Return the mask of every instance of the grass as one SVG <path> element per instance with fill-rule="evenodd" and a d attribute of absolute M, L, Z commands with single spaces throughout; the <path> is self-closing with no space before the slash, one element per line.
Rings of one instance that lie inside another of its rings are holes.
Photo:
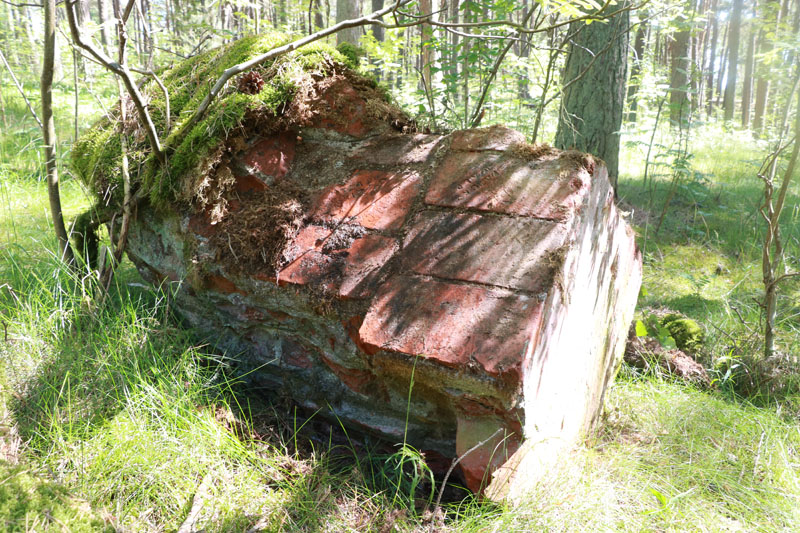
<path fill-rule="evenodd" d="M 2 136 L 0 178 L 0 464 L 0 530 L 174 531 L 196 510 L 196 525 L 210 531 L 381 531 L 441 530 L 446 531 L 789 531 L 800 529 L 800 428 L 797 421 L 797 388 L 747 390 L 745 373 L 732 373 L 717 391 L 699 391 L 660 375 L 641 376 L 626 368 L 607 394 L 605 413 L 597 432 L 545 477 L 522 506 L 510 508 L 459 496 L 448 498 L 443 517 L 423 515 L 431 484 L 423 482 L 414 450 L 392 447 L 312 418 L 303 418 L 283 402 L 269 403 L 249 395 L 231 373 L 225 357 L 196 342 L 171 314 L 169 293 L 143 285 L 129 262 L 120 268 L 107 305 L 97 309 L 90 300 L 92 278 L 68 273 L 55 259 L 45 188 L 38 175 L 38 152 L 21 148 L 38 143 L 34 136 Z M 760 196 L 754 173 L 761 152 L 749 140 L 709 128 L 692 145 L 694 174 L 679 187 L 661 231 L 654 233 L 654 222 L 668 193 L 670 175 L 658 166 L 652 193 L 641 185 L 643 146 L 629 146 L 624 153 L 620 192 L 633 213 L 646 255 L 643 307 L 670 307 L 703 323 L 709 340 L 701 356 L 712 370 L 731 353 L 744 367 L 755 364 L 758 347 L 748 328 L 757 329 L 759 310 L 751 299 L 759 297 L 758 225 L 752 211 Z M 798 284 L 786 284 L 782 291 L 780 335 L 781 349 L 795 354 L 800 349 Z M 85 209 L 89 202 L 75 179 L 65 178 L 61 193 L 68 219 Z M 789 242 L 800 235 L 796 212 L 789 212 L 786 219 Z M 796 186 L 789 205 L 799 205 Z M 658 140 L 667 150 L 668 135 Z"/>

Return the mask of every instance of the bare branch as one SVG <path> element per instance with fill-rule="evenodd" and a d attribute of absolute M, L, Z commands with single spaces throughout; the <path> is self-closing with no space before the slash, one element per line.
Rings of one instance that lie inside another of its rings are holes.
<path fill-rule="evenodd" d="M 800 276 L 800 271 L 796 272 L 793 272 L 785 274 L 782 275 L 776 278 L 772 283 L 773 285 L 777 285 L 783 281 L 784 281 L 791 278 Z"/>
<path fill-rule="evenodd" d="M 32 106 L 20 83 L 14 73 L 7 61 L 1 50 L 0 51 L 0 58 L 5 66 L 11 77 L 16 87 L 26 104 L 30 113 L 37 123 L 42 130 L 44 127 L 42 122 Z"/>
<path fill-rule="evenodd" d="M 170 97 L 166 86 L 155 72 L 151 70 L 144 70 L 135 68 L 131 68 L 131 71 L 151 77 L 160 86 L 165 98 L 165 135 L 168 135 L 171 128 L 170 120 L 171 121 Z"/>
<path fill-rule="evenodd" d="M 271 50 L 255 57 L 226 69 L 214 84 L 208 93 L 192 115 L 181 127 L 177 136 L 181 137 L 193 128 L 205 114 L 210 105 L 223 89 L 231 78 L 266 62 L 293 51 L 307 44 L 324 38 L 345 29 L 375 24 L 381 25 L 383 24 L 379 19 L 385 15 L 395 12 L 400 7 L 408 4 L 412 0 L 397 0 L 394 4 L 365 16 L 340 22 L 330 27 Z"/>
<path fill-rule="evenodd" d="M 477 103 L 471 119 L 471 127 L 477 127 L 483 115 L 482 108 L 490 88 L 503 61 L 506 55 L 515 42 L 513 40 L 509 40 L 500 52 L 497 57 L 488 78 L 484 83 L 483 89 Z M 519 24 L 524 27 L 536 10 L 538 4 L 535 3 Z"/>
<path fill-rule="evenodd" d="M 123 61 L 115 61 L 102 50 L 94 45 L 91 41 L 85 39 L 77 22 L 75 11 L 75 5 L 78 0 L 66 0 L 66 6 L 67 18 L 73 40 L 79 47 L 85 50 L 107 69 L 121 78 L 134 104 L 141 123 L 144 127 L 152 150 L 158 162 L 163 165 L 166 163 L 166 158 L 161 146 L 158 134 L 153 123 L 143 96 L 133 78 L 131 72 Z M 129 0 L 126 10 L 128 16 L 133 8 L 134 0 Z M 120 57 L 124 56 L 124 43 L 120 42 Z M 127 16 L 123 13 L 121 20 Z"/>
<path fill-rule="evenodd" d="M 43 6 L 42 4 L 34 3 L 20 3 L 12 2 L 8 0 L 0 0 L 0 2 L 4 3 L 11 6 L 19 8 L 24 7 L 31 7 L 42 8 Z"/>

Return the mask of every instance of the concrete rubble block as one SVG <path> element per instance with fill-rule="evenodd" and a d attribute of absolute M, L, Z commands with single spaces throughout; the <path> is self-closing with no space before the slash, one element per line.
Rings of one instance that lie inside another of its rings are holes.
<path fill-rule="evenodd" d="M 517 498 L 540 472 L 589 431 L 602 405 L 603 393 L 618 369 L 641 280 L 641 258 L 630 227 L 618 211 L 604 165 L 585 155 L 526 145 L 523 135 L 503 127 L 458 131 L 448 135 L 402 133 L 370 113 L 359 89 L 340 77 L 319 89 L 312 104 L 324 110 L 302 125 L 274 133 L 248 129 L 206 180 L 220 188 L 206 203 L 164 211 L 143 204 L 132 221 L 128 253 L 146 280 L 176 284 L 175 306 L 189 324 L 237 359 L 251 385 L 274 394 L 289 394 L 300 406 L 323 411 L 354 427 L 408 443 L 437 457 L 460 458 L 461 480 L 471 489 L 498 498 Z"/>

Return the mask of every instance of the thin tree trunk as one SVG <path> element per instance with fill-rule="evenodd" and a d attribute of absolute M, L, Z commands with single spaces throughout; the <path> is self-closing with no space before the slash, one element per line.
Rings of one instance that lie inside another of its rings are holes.
<path fill-rule="evenodd" d="M 753 84 L 753 76 L 755 60 L 754 58 L 755 54 L 756 40 L 757 32 L 753 24 L 751 24 L 745 60 L 745 67 L 742 92 L 742 127 L 746 129 L 750 126 L 751 105 Z"/>
<path fill-rule="evenodd" d="M 374 37 L 379 41 L 383 43 L 385 36 L 385 32 L 383 27 L 379 26 L 373 26 L 372 29 Z M 379 10 L 384 7 L 384 0 L 372 0 L 372 11 L 374 12 Z"/>
<path fill-rule="evenodd" d="M 756 70 L 756 89 L 755 104 L 753 122 L 753 130 L 758 134 L 762 133 L 765 123 L 765 117 L 769 99 L 770 85 L 769 75 L 765 66 L 757 63 Z M 761 19 L 766 22 L 774 9 L 775 13 L 775 30 L 777 34 L 779 28 L 780 20 L 779 6 L 775 0 L 771 0 L 763 4 Z M 764 55 L 769 54 L 773 47 L 772 42 L 765 34 L 762 29 L 762 33 L 759 38 L 759 56 L 763 57 Z"/>
<path fill-rule="evenodd" d="M 727 60 L 729 49 L 727 45 L 730 24 L 726 24 L 723 32 L 723 36 L 720 51 L 719 69 L 716 86 L 716 96 L 715 101 L 718 108 L 721 104 L 722 97 L 724 90 L 723 83 L 727 70 Z"/>
<path fill-rule="evenodd" d="M 60 197 L 59 182 L 56 154 L 56 135 L 52 104 L 52 92 L 54 57 L 57 52 L 55 44 L 56 28 L 55 22 L 56 12 L 55 0 L 44 0 L 44 52 L 41 82 L 42 117 L 43 126 L 44 156 L 46 164 L 47 185 L 51 214 L 60 252 L 60 258 L 68 264 L 73 265 L 75 260 L 69 241 L 69 237 L 64 222 Z"/>
<path fill-rule="evenodd" d="M 713 0 L 712 6 L 709 12 L 709 19 L 712 21 L 709 50 L 709 57 L 706 70 L 707 79 L 706 86 L 706 112 L 708 117 L 712 114 L 714 102 L 714 77 L 716 65 L 716 47 L 717 43 L 719 26 L 717 20 L 718 0 Z"/>
<path fill-rule="evenodd" d="M 431 25 L 426 23 L 420 26 L 420 53 L 422 85 L 431 108 L 429 111 L 433 114 L 435 110 L 433 108 L 432 77 L 431 79 L 433 51 L 431 45 L 433 33 Z M 421 14 L 426 15 L 432 13 L 432 5 L 431 0 L 420 0 L 420 10 Z"/>
<path fill-rule="evenodd" d="M 336 23 L 341 22 L 345 20 L 354 19 L 358 17 L 360 13 L 360 0 L 337 0 L 336 8 Z M 362 33 L 362 28 L 358 27 L 344 29 L 337 33 L 337 45 L 345 42 L 357 45 Z"/>
<path fill-rule="evenodd" d="M 98 16 L 101 27 L 101 41 L 104 49 L 108 50 L 112 44 L 107 23 L 110 17 L 108 10 L 109 7 L 108 0 L 97 0 Z M 167 6 L 170 4 L 167 0 Z M 170 31 L 168 27 L 166 31 Z"/>
<path fill-rule="evenodd" d="M 728 65 L 726 81 L 723 104 L 724 112 L 724 120 L 729 121 L 733 120 L 734 115 L 736 87 L 737 79 L 739 56 L 739 49 L 741 26 L 741 18 L 743 6 L 743 0 L 733 0 L 733 8 L 731 16 L 729 39 L 729 46 Z"/>
<path fill-rule="evenodd" d="M 689 109 L 688 99 L 690 58 L 689 57 L 690 32 L 689 21 L 683 20 L 680 29 L 675 35 L 671 44 L 670 51 L 670 122 L 672 126 L 679 126 L 686 121 Z"/>

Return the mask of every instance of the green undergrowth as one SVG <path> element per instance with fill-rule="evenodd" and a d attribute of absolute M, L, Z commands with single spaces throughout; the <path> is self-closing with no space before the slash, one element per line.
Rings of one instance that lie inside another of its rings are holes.
<path fill-rule="evenodd" d="M 468 498 L 447 501 L 441 518 L 423 514 L 429 495 L 398 473 L 398 465 L 411 465 L 413 475 L 417 458 L 409 448 L 394 455 L 352 443 L 365 438 L 353 432 L 337 442 L 326 433 L 303 433 L 305 422 L 283 403 L 260 403 L 233 378 L 226 358 L 194 340 L 170 312 L 169 288 L 147 288 L 128 262 L 118 271 L 110 297 L 102 307 L 92 305 L 90 277 L 70 274 L 54 259 L 43 183 L 4 182 L 0 212 L 0 316 L 7 336 L 0 345 L 1 420 L 13 426 L 20 446 L 19 466 L 0 466 L 0 503 L 7 530 L 26 530 L 26 525 L 67 524 L 66 530 L 175 531 L 197 510 L 195 528 L 210 531 L 568 531 L 792 531 L 800 528 L 800 435 L 797 422 L 769 407 L 755 407 L 722 391 L 702 392 L 657 375 L 641 377 L 625 369 L 607 395 L 606 409 L 597 433 L 544 477 L 521 506 L 510 508 Z M 80 211 L 87 203 L 75 181 L 67 181 L 63 190 L 68 214 Z M 646 273 L 653 277 L 654 263 L 647 263 Z M 692 287 L 675 289 L 691 294 Z"/>
<path fill-rule="evenodd" d="M 351 72 L 358 65 L 351 57 L 326 44 L 313 43 L 254 69 L 265 83 L 257 94 L 248 94 L 237 89 L 238 76 L 231 79 L 199 123 L 186 130 L 185 123 L 209 92 L 211 86 L 226 69 L 291 41 L 289 36 L 277 32 L 248 37 L 190 58 L 158 73 L 169 94 L 171 127 L 168 133 L 166 127 L 166 98 L 161 89 L 153 82 L 146 83 L 144 90 L 155 127 L 161 138 L 168 160 L 165 168 L 158 167 L 151 156 L 144 132 L 138 125 L 135 110 L 130 105 L 128 123 L 121 125 L 118 117 L 102 119 L 79 138 L 73 149 L 71 159 L 74 172 L 98 198 L 104 198 L 110 191 L 115 205 L 121 202 L 121 150 L 120 131 L 128 137 L 134 185 L 141 185 L 155 206 L 164 207 L 179 200 L 185 200 L 181 179 L 207 161 L 232 133 L 245 127 L 253 121 L 273 119 L 282 113 L 300 87 L 312 83 L 314 77 L 324 76 L 335 70 Z"/>
<path fill-rule="evenodd" d="M 12 465 L 0 460 L 0 527 L 5 531 L 79 532 L 113 531 L 112 527 L 94 513 L 86 502 L 75 497 L 63 486 L 47 480 L 31 471 L 29 466 L 21 465 Z"/>
<path fill-rule="evenodd" d="M 619 192 L 636 228 L 645 263 L 642 293 L 639 300 L 640 318 L 651 309 L 665 315 L 676 310 L 701 324 L 705 334 L 703 345 L 694 351 L 724 393 L 746 397 L 757 404 L 776 406 L 791 416 L 800 415 L 800 362 L 797 358 L 800 348 L 800 282 L 788 280 L 779 287 L 778 336 L 779 357 L 774 361 L 763 361 L 762 310 L 758 303 L 763 297 L 760 244 L 763 240 L 764 226 L 757 209 L 763 198 L 763 185 L 756 175 L 769 145 L 753 141 L 748 132 L 727 132 L 713 126 L 699 126 L 693 133 L 688 164 L 676 179 L 674 141 L 667 129 L 658 131 L 651 155 L 650 180 L 644 183 L 644 164 L 649 134 L 636 143 L 629 143 L 623 152 Z M 787 269 L 800 270 L 800 188 L 796 180 L 790 188 L 782 221 L 782 236 L 786 245 Z M 656 230 L 663 211 L 665 215 L 660 229 Z"/>

